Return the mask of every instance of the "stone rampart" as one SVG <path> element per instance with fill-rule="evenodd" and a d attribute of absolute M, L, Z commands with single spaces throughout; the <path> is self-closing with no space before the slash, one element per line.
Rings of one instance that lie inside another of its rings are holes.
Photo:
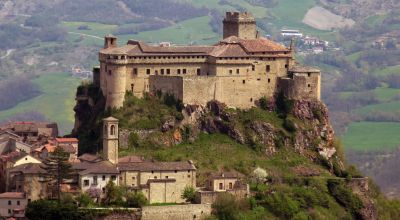
<path fill-rule="evenodd" d="M 141 220 L 185 220 L 201 219 L 211 215 L 211 204 L 189 204 L 187 205 L 182 205 L 160 206 L 147 206 L 142 208 L 142 213 Z"/>

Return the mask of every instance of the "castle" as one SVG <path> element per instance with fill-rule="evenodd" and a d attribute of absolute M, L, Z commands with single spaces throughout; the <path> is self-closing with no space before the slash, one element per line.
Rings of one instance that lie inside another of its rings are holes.
<path fill-rule="evenodd" d="M 128 90 L 137 97 L 141 97 L 146 93 L 153 93 L 157 91 L 172 94 L 186 104 L 204 105 L 211 100 L 217 100 L 231 107 L 244 108 L 250 108 L 262 97 L 271 98 L 279 92 L 291 99 L 320 99 L 320 87 L 321 75 L 318 69 L 300 66 L 294 59 L 294 49 L 292 44 L 289 48 L 265 38 L 259 36 L 254 17 L 249 13 L 227 12 L 223 24 L 223 40 L 214 45 L 208 46 L 176 46 L 165 43 L 158 45 L 148 44 L 141 41 L 129 40 L 125 46 L 117 47 L 117 38 L 111 35 L 105 37 L 104 49 L 99 52 L 100 67 L 95 69 L 93 76 L 94 84 L 100 87 L 106 99 L 106 107 L 113 107 L 120 108 L 123 104 L 125 95 Z"/>

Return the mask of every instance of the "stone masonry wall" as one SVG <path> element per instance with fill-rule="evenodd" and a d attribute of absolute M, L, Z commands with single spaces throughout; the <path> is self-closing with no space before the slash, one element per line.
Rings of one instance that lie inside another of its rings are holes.
<path fill-rule="evenodd" d="M 201 219 L 211 215 L 211 204 L 191 204 L 189 205 L 184 205 L 162 206 L 147 206 L 142 208 L 142 216 L 141 220 L 185 220 Z"/>

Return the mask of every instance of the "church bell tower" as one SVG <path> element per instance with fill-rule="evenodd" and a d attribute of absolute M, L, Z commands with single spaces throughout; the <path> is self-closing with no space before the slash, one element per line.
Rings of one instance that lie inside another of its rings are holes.
<path fill-rule="evenodd" d="M 104 159 L 109 161 L 114 164 L 118 164 L 118 153 L 119 143 L 118 124 L 119 120 L 115 118 L 111 117 L 110 117 L 103 119 L 103 151 Z"/>

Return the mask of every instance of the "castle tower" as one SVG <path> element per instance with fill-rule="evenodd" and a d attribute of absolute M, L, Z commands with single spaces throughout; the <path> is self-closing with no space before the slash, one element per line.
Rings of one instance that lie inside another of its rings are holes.
<path fill-rule="evenodd" d="M 223 21 L 223 37 L 224 39 L 231 36 L 236 36 L 243 39 L 256 39 L 258 35 L 256 28 L 256 23 L 255 19 L 252 15 L 251 13 L 245 12 L 227 12 L 225 17 Z"/>
<path fill-rule="evenodd" d="M 110 48 L 114 48 L 117 47 L 117 38 L 114 36 L 110 34 L 109 34 L 105 36 L 104 47 L 104 49 Z"/>
<path fill-rule="evenodd" d="M 119 143 L 118 124 L 118 119 L 112 117 L 108 117 L 108 118 L 103 119 L 103 151 L 104 159 L 109 161 L 114 164 L 118 164 L 118 150 L 119 146 L 118 141 Z"/>

